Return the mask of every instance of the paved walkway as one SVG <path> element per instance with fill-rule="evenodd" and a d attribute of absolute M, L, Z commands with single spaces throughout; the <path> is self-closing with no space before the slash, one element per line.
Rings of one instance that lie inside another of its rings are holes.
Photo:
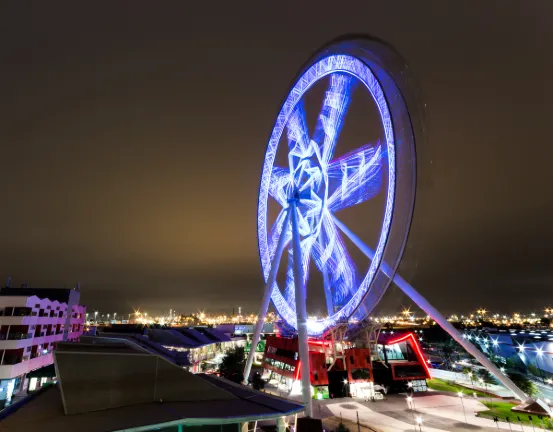
<path fill-rule="evenodd" d="M 469 431 L 488 432 L 506 431 L 537 432 L 543 429 L 512 423 L 510 428 L 506 422 L 496 423 L 490 419 L 476 417 L 475 412 L 488 410 L 480 401 L 468 397 L 463 399 L 463 406 L 459 397 L 429 392 L 424 394 L 416 394 L 413 399 L 414 405 L 407 406 L 406 395 L 388 395 L 385 401 L 368 402 L 360 399 L 343 399 L 313 400 L 313 417 L 324 419 L 333 416 L 356 423 L 358 414 L 360 423 L 382 432 L 465 432 Z M 420 428 L 416 421 L 418 416 L 423 420 Z M 290 399 L 301 400 L 301 394 Z"/>
<path fill-rule="evenodd" d="M 456 397 L 440 395 L 415 396 L 413 409 L 407 409 L 407 404 L 404 397 L 396 397 L 386 401 L 378 402 L 366 402 L 344 399 L 338 402 L 327 403 L 325 408 L 329 410 L 333 415 L 355 422 L 358 414 L 360 423 L 371 426 L 383 432 L 409 432 L 413 431 L 442 432 L 471 431 L 490 432 L 500 430 L 509 431 L 513 430 L 527 432 L 541 431 L 542 429 L 516 424 L 509 425 L 503 421 L 497 424 L 491 419 L 476 417 L 474 413 L 488 409 L 483 404 L 476 400 L 470 399 L 463 400 L 464 407 L 461 403 L 460 399 Z M 417 418 L 423 419 L 420 428 L 417 422 Z M 381 410 L 387 408 L 386 412 Z"/>

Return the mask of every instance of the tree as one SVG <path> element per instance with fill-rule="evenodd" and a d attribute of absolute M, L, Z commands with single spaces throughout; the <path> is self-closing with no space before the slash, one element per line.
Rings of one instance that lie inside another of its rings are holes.
<path fill-rule="evenodd" d="M 509 372 L 508 376 L 514 384 L 522 390 L 526 394 L 531 397 L 535 396 L 539 392 L 536 386 L 527 376 L 517 372 Z"/>
<path fill-rule="evenodd" d="M 478 372 L 478 376 L 480 380 L 481 378 L 483 382 L 487 384 L 492 384 L 496 381 L 495 380 L 492 374 L 486 369 L 479 369 Z"/>
<path fill-rule="evenodd" d="M 350 432 L 349 428 L 347 428 L 341 421 L 336 430 L 336 432 Z"/>
<path fill-rule="evenodd" d="M 541 375 L 539 370 L 535 365 L 531 364 L 529 365 L 528 366 L 528 371 L 533 375 L 536 377 L 538 377 Z"/>
<path fill-rule="evenodd" d="M 510 370 L 516 371 L 523 374 L 526 372 L 526 366 L 517 354 L 514 355 L 506 359 L 506 367 L 509 371 Z"/>
<path fill-rule="evenodd" d="M 239 347 L 229 350 L 223 358 L 219 368 L 219 372 L 220 372 L 222 376 L 232 381 L 239 383 L 243 381 L 243 372 L 245 364 L 245 356 L 243 347 Z"/>
<path fill-rule="evenodd" d="M 262 379 L 260 374 L 258 373 L 260 372 L 256 372 L 254 375 L 252 382 L 252 385 L 254 389 L 259 390 L 263 390 L 265 386 L 265 381 Z"/>
<path fill-rule="evenodd" d="M 441 349 L 443 356 L 444 362 L 447 369 L 452 369 L 452 366 L 456 359 L 458 359 L 458 354 L 457 352 L 458 346 L 454 340 L 450 338 L 442 344 Z"/>

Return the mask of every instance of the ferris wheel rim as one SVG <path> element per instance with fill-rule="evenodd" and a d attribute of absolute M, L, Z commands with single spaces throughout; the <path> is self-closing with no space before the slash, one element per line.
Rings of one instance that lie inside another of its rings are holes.
<path fill-rule="evenodd" d="M 383 252 L 387 243 L 395 201 L 395 143 L 391 112 L 386 96 L 377 78 L 369 66 L 359 57 L 349 54 L 331 53 L 310 62 L 296 80 L 282 105 L 273 128 L 265 156 L 258 202 L 258 237 L 261 263 L 265 279 L 267 280 L 271 260 L 269 236 L 270 231 L 267 226 L 267 212 L 271 174 L 280 140 L 293 110 L 305 94 L 315 83 L 328 76 L 337 73 L 349 74 L 360 82 L 372 97 L 379 110 L 381 124 L 384 130 L 388 155 L 388 181 L 386 206 L 375 257 L 365 275 L 346 304 L 331 316 L 317 321 L 310 321 L 309 334 L 320 334 L 335 323 L 350 318 L 361 304 L 370 289 L 383 257 Z M 270 295 L 279 314 L 292 326 L 296 328 L 295 313 L 281 293 L 276 282 Z M 322 69 L 325 61 L 331 65 L 328 69 Z"/>

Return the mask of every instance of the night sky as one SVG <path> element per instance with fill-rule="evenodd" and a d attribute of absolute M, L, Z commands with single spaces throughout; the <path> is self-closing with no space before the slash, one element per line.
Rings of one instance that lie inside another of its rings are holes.
<path fill-rule="evenodd" d="M 91 309 L 122 313 L 137 307 L 153 310 L 229 310 L 239 305 L 248 311 L 257 310 L 263 286 L 257 250 L 256 225 L 257 192 L 266 143 L 281 102 L 301 65 L 324 43 L 344 33 L 369 33 L 389 42 L 404 56 L 418 81 L 427 111 L 428 135 L 424 168 L 430 180 L 420 187 L 421 203 L 413 228 L 413 245 L 402 269 L 414 286 L 445 312 L 465 312 L 480 306 L 505 311 L 539 310 L 553 303 L 553 179 L 551 131 L 553 124 L 553 4 L 550 0 L 514 1 L 244 1 L 88 2 L 3 2 L 0 6 L 0 157 L 4 170 L 0 219 L 0 280 L 12 275 L 13 285 L 70 287 L 81 281 L 83 302 Z M 382 310 L 396 310 L 410 302 L 396 288 L 389 290 Z"/>

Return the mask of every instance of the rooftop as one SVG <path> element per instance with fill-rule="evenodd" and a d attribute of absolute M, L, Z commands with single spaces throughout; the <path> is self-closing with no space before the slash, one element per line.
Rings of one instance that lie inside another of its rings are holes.
<path fill-rule="evenodd" d="M 59 383 L 40 392 L 2 421 L 2 430 L 11 431 L 39 430 L 43 432 L 68 430 L 91 431 L 145 431 L 180 425 L 217 425 L 275 418 L 303 411 L 302 405 L 244 387 L 214 376 L 199 374 L 195 375 L 157 356 L 145 352 L 138 346 L 126 341 L 110 342 L 88 338 L 87 343 L 61 344 L 55 352 L 55 361 Z"/>
<path fill-rule="evenodd" d="M 47 299 L 53 301 L 63 302 L 67 303 L 69 300 L 70 292 L 75 290 L 72 288 L 24 288 L 4 287 L 0 289 L 0 296 L 25 296 L 27 297 L 36 296 L 42 299 Z"/>

